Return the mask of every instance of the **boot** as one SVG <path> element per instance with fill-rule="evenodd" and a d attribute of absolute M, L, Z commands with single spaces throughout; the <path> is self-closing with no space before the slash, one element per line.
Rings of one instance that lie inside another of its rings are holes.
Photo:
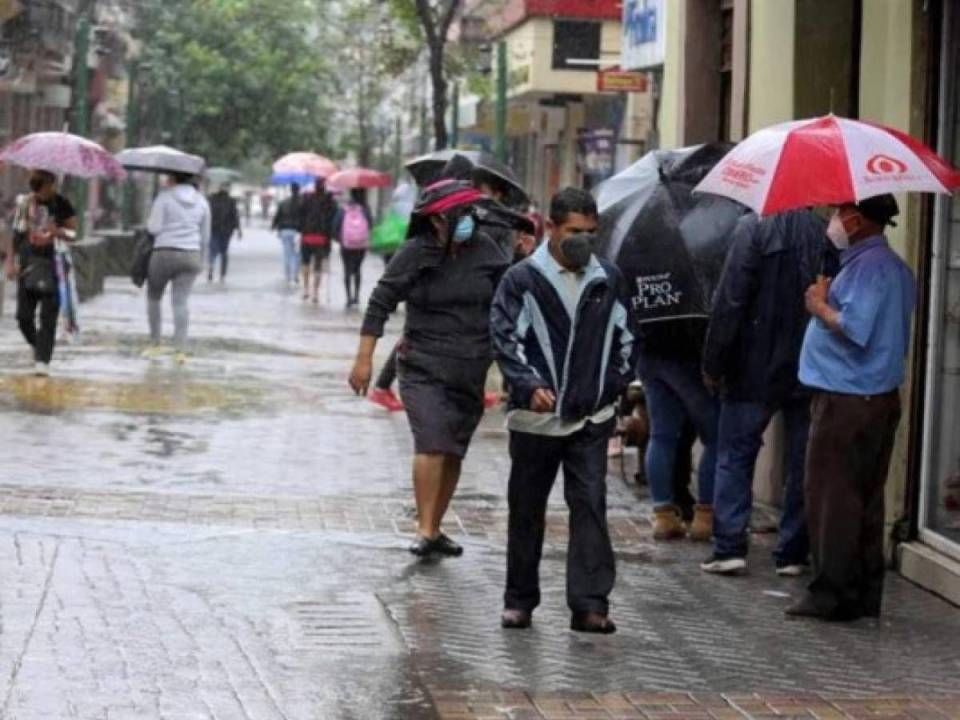
<path fill-rule="evenodd" d="M 701 505 L 699 504 L 694 507 L 694 516 L 689 528 L 689 536 L 690 540 L 698 542 L 709 542 L 712 540 L 713 526 L 713 508 L 709 505 Z"/>
<path fill-rule="evenodd" d="M 654 509 L 653 526 L 653 539 L 657 541 L 666 541 L 678 539 L 685 537 L 687 532 L 675 507 L 672 505 Z"/>

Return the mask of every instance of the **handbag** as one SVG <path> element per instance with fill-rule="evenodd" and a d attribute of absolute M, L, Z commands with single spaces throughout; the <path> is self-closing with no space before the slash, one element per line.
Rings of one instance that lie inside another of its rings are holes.
<path fill-rule="evenodd" d="M 54 293 L 58 289 L 53 260 L 46 257 L 35 255 L 30 255 L 26 265 L 21 273 L 21 282 L 26 290 L 35 293 Z"/>
<path fill-rule="evenodd" d="M 136 241 L 131 265 L 130 274 L 131 280 L 135 286 L 139 288 L 143 286 L 147 279 L 150 261 L 154 247 L 154 237 L 148 233 L 144 232 L 139 235 Z"/>

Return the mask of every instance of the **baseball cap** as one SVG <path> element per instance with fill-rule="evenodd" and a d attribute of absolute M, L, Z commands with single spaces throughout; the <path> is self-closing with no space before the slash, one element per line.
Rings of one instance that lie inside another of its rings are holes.
<path fill-rule="evenodd" d="M 896 223 L 891 219 L 899 215 L 899 208 L 895 198 L 892 194 L 884 194 L 868 198 L 854 205 L 858 211 L 865 217 L 883 226 L 889 225 L 896 227 Z"/>

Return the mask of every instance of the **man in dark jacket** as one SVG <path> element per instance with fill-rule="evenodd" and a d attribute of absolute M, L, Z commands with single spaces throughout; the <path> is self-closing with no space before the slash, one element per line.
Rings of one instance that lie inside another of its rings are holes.
<path fill-rule="evenodd" d="M 288 287 L 297 284 L 298 279 L 300 262 L 297 253 L 297 244 L 299 236 L 301 223 L 300 210 L 300 189 L 298 184 L 294 183 L 291 187 L 291 195 L 279 203 L 271 225 L 272 229 L 278 233 L 283 247 L 285 277 Z"/>
<path fill-rule="evenodd" d="M 820 273 L 834 268 L 835 254 L 830 251 L 823 221 L 810 210 L 798 210 L 761 219 L 755 213 L 744 216 L 738 224 L 716 294 L 702 361 L 706 384 L 723 390 L 715 482 L 714 554 L 700 567 L 708 573 L 731 574 L 745 570 L 754 471 L 764 432 L 774 414 L 782 411 L 786 430 L 785 487 L 779 541 L 774 553 L 778 575 L 799 576 L 808 566 L 809 545 L 803 499 L 804 466 L 810 419 L 810 398 L 797 379 L 800 352 L 809 316 L 804 305 L 804 292 Z"/>
<path fill-rule="evenodd" d="M 302 278 L 304 286 L 303 295 L 304 301 L 310 297 L 310 281 L 311 273 L 313 278 L 312 293 L 312 302 L 316 305 L 319 301 L 319 292 L 324 265 L 330 255 L 335 223 L 339 212 L 339 208 L 334 198 L 326 189 L 324 179 L 320 178 L 316 180 L 314 193 L 302 196 L 300 204 L 301 260 Z"/>
<path fill-rule="evenodd" d="M 220 273 L 220 281 L 223 282 L 227 273 L 229 245 L 234 233 L 237 233 L 238 239 L 242 238 L 242 233 L 237 203 L 229 194 L 229 184 L 223 184 L 217 192 L 210 196 L 209 201 L 211 216 L 211 237 L 209 253 L 208 281 L 212 281 L 217 257 L 221 258 Z"/>
<path fill-rule="evenodd" d="M 497 360 L 509 388 L 508 422 L 512 463 L 508 492 L 509 510 L 507 577 L 502 626 L 506 628 L 527 628 L 540 599 L 538 570 L 544 536 L 546 503 L 560 466 L 564 466 L 565 496 L 571 512 L 567 578 L 567 602 L 572 612 L 571 629 L 584 632 L 613 633 L 616 627 L 608 617 L 608 597 L 615 580 L 614 558 L 606 520 L 606 493 L 607 445 L 614 426 L 614 403 L 631 376 L 634 365 L 634 336 L 629 327 L 627 290 L 618 268 L 592 255 L 593 236 L 597 227 L 597 210 L 593 198 L 587 192 L 568 187 L 552 199 L 549 225 L 550 239 L 525 260 L 511 267 L 501 283 L 492 305 L 491 328 Z"/>

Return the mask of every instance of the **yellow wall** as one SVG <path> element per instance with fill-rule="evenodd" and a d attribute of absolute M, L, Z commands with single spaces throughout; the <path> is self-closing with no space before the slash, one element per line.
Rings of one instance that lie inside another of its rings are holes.
<path fill-rule="evenodd" d="M 674 148 L 682 145 L 683 88 L 683 47 L 685 31 L 685 0 L 666 0 L 666 54 L 660 92 L 660 103 L 657 121 L 660 137 L 660 148 Z"/>
<path fill-rule="evenodd" d="M 793 119 L 794 111 L 794 60 L 796 7 L 795 0 L 754 0 L 751 4 L 751 28 L 750 69 L 748 107 L 748 131 L 753 132 L 769 125 Z"/>

